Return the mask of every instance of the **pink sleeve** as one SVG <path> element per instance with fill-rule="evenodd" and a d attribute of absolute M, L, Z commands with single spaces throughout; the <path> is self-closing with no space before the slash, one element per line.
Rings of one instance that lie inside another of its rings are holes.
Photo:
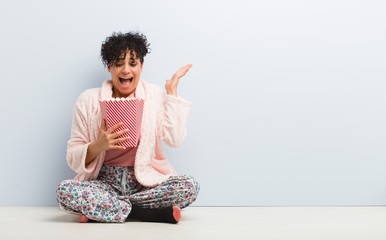
<path fill-rule="evenodd" d="M 75 106 L 72 123 L 71 135 L 70 139 L 67 144 L 67 162 L 70 168 L 74 171 L 79 174 L 83 174 L 92 173 L 95 169 L 97 162 L 96 160 L 90 163 L 86 169 L 85 162 L 88 146 L 91 142 L 88 123 L 87 103 L 87 99 L 84 93 L 78 99 Z"/>
<path fill-rule="evenodd" d="M 161 111 L 159 118 L 160 121 L 158 134 L 160 134 L 161 139 L 168 145 L 172 147 L 176 147 L 182 143 L 185 138 L 187 132 L 186 127 L 187 118 L 190 111 L 191 106 L 191 102 L 188 101 L 181 97 L 177 97 L 172 95 L 165 95 L 163 103 L 163 111 Z"/>

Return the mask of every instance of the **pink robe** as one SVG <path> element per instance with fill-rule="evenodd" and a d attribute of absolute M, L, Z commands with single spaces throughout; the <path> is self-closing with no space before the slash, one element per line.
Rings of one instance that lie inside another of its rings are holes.
<path fill-rule="evenodd" d="M 186 135 L 186 125 L 187 117 L 190 111 L 191 103 L 183 98 L 164 94 L 160 87 L 141 80 L 136 89 L 136 97 L 145 99 L 141 130 L 141 135 L 135 159 L 134 168 L 136 177 L 139 183 L 148 187 L 152 187 L 157 185 L 164 181 L 170 176 L 176 175 L 174 168 L 164 156 L 161 146 L 161 140 L 170 146 L 175 147 L 182 143 Z M 75 105 L 74 113 L 71 132 L 71 137 L 67 145 L 67 162 L 71 169 L 77 173 L 75 179 L 82 180 L 91 180 L 96 179 L 103 164 L 105 151 L 98 155 L 95 160 L 86 167 L 85 162 L 88 145 L 93 141 L 97 139 L 101 122 L 101 112 L 99 104 L 99 100 L 107 100 L 112 98 L 112 84 L 110 80 L 104 81 L 101 88 L 95 88 L 84 91 L 79 97 Z"/>

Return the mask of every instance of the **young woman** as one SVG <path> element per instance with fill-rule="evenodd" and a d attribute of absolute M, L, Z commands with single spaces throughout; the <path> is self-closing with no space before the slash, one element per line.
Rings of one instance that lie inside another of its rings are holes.
<path fill-rule="evenodd" d="M 194 202 L 199 191 L 199 184 L 190 176 L 178 176 L 172 166 L 164 156 L 161 146 L 162 141 L 168 145 L 174 147 L 182 143 L 186 134 L 186 122 L 191 103 L 177 94 L 179 80 L 188 72 L 192 65 L 186 65 L 179 69 L 165 85 L 166 94 L 160 87 L 146 82 L 141 79 L 141 74 L 145 56 L 149 53 L 149 44 L 146 37 L 142 34 L 134 32 L 114 33 L 103 42 L 101 50 L 102 61 L 111 75 L 111 79 L 103 82 L 100 88 L 88 89 L 79 96 L 75 106 L 70 139 L 67 146 L 67 163 L 77 174 L 76 179 L 66 180 L 60 183 L 57 189 L 57 200 L 61 208 L 69 212 L 80 214 L 80 222 L 91 220 L 103 222 L 125 222 L 128 218 L 144 221 L 175 223 L 179 222 L 181 215 L 181 209 Z M 108 129 L 102 119 L 99 101 L 107 100 L 115 98 L 135 98 L 144 99 L 144 104 L 140 134 L 140 138 L 136 147 L 124 147 L 118 144 L 129 139 L 122 136 L 130 130 L 116 130 L 122 126 L 120 122 Z"/>

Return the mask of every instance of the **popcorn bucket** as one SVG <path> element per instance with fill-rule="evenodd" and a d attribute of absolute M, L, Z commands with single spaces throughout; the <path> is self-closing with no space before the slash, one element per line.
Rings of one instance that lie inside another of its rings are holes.
<path fill-rule="evenodd" d="M 124 134 L 119 137 L 128 137 L 131 139 L 117 144 L 126 147 L 136 147 L 140 136 L 142 118 L 144 103 L 144 99 L 131 98 L 129 99 L 123 98 L 121 99 L 111 99 L 113 100 L 100 101 L 100 106 L 102 114 L 102 118 L 106 120 L 107 128 L 110 128 L 121 121 L 124 124 L 114 131 L 115 132 L 120 131 L 126 129 L 130 131 Z"/>

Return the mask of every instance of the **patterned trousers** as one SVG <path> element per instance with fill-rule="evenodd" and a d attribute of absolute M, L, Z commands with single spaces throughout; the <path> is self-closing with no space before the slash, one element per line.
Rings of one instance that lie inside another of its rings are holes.
<path fill-rule="evenodd" d="M 83 214 L 90 219 L 102 222 L 124 222 L 131 211 L 132 205 L 144 208 L 161 208 L 173 206 L 186 207 L 195 201 L 199 190 L 199 185 L 196 180 L 189 176 L 175 176 L 169 177 L 166 181 L 155 187 L 150 188 L 140 185 L 135 177 L 133 167 L 114 167 L 104 165 L 101 170 L 97 179 L 89 181 L 65 180 L 59 184 L 56 192 L 57 196 L 57 200 L 61 208 L 69 212 L 74 213 Z"/>

